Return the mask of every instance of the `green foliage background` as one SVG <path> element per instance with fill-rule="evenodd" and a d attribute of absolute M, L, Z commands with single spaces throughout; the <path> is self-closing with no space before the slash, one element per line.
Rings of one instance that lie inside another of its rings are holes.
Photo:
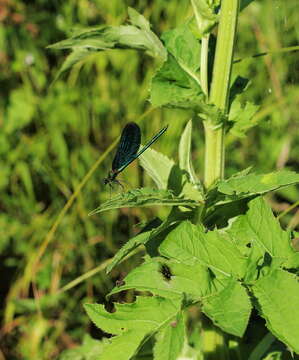
<path fill-rule="evenodd" d="M 84 187 L 70 209 L 63 217 L 40 262 L 35 266 L 32 262 L 63 207 L 94 163 L 119 134 L 122 127 L 128 121 L 137 121 L 150 107 L 148 100 L 149 80 L 155 68 L 154 60 L 133 51 L 110 51 L 90 56 L 83 66 L 77 66 L 68 74 L 50 86 L 63 59 L 62 53 L 45 49 L 48 45 L 68 37 L 74 28 L 107 23 L 117 25 L 124 23 L 127 17 L 127 7 L 132 6 L 150 20 L 156 33 L 160 33 L 181 23 L 191 15 L 189 0 L 147 0 L 133 1 L 107 0 L 49 1 L 41 0 L 29 1 L 0 1 L 0 226 L 1 316 L 3 320 L 1 331 L 0 358 L 19 359 L 53 359 L 63 350 L 81 342 L 84 334 L 89 330 L 95 336 L 101 335 L 93 329 L 81 305 L 85 302 L 103 302 L 105 294 L 113 288 L 115 280 L 125 275 L 140 258 L 140 254 L 119 266 L 108 277 L 102 271 L 66 291 L 58 291 L 77 277 L 99 266 L 108 258 L 139 229 L 134 225 L 152 217 L 155 211 L 166 213 L 167 209 L 123 209 L 89 217 L 88 213 L 109 197 L 109 191 L 102 185 L 102 179 L 108 172 L 113 154 L 109 154 Z M 268 56 L 250 58 L 254 54 L 299 44 L 298 0 L 264 0 L 254 2 L 241 14 L 236 49 L 236 58 L 246 58 L 236 64 L 237 71 L 252 80 L 246 99 L 262 105 L 258 114 L 260 125 L 249 132 L 248 138 L 227 137 L 227 176 L 252 165 L 257 172 L 267 172 L 283 167 L 299 171 L 299 123 L 298 119 L 299 89 L 298 52 L 274 53 Z M 167 155 L 175 158 L 181 131 L 191 115 L 184 111 L 162 109 L 149 112 L 140 122 L 144 138 L 148 138 L 166 123 L 170 124 L 167 134 L 154 146 Z M 280 213 L 299 199 L 299 187 L 289 187 L 268 198 L 275 212 Z M 201 124 L 194 119 L 193 156 L 196 171 L 202 179 L 204 142 Z M 125 171 L 124 178 L 133 189 L 151 183 L 136 163 Z M 298 230 L 298 209 L 281 218 L 285 227 Z M 28 280 L 33 269 L 37 271 L 33 287 Z M 124 295 L 129 301 L 131 294 Z"/>

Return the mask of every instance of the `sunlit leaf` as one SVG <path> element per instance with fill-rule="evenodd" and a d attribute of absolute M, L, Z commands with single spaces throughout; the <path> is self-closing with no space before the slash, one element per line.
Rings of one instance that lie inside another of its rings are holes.
<path fill-rule="evenodd" d="M 235 244 L 229 241 L 222 233 L 217 230 L 206 232 L 199 226 L 193 225 L 188 221 L 184 221 L 172 231 L 168 235 L 159 248 L 160 254 L 166 257 L 174 259 L 188 265 L 202 264 L 206 266 L 216 274 L 220 275 L 224 275 L 228 277 L 232 276 L 239 278 L 244 275 L 245 267 L 245 260 Z"/>
<path fill-rule="evenodd" d="M 168 158 L 168 157 L 153 149 L 150 148 L 139 157 L 141 166 L 145 169 L 146 173 L 151 177 L 159 189 L 167 189 L 170 172 L 174 165 L 174 161 Z"/>
<path fill-rule="evenodd" d="M 178 206 L 195 207 L 201 204 L 193 200 L 183 198 L 174 196 L 172 192 L 167 190 L 162 190 L 143 188 L 139 189 L 132 190 L 128 192 L 120 194 L 114 198 L 104 203 L 89 214 L 90 216 L 104 211 L 125 207 L 134 207 L 157 206 Z"/>
<path fill-rule="evenodd" d="M 270 206 L 260 197 L 249 202 L 249 209 L 247 213 L 239 217 L 235 220 L 227 231 L 239 247 L 242 252 L 248 259 L 248 268 L 246 274 L 247 279 L 254 279 L 261 271 L 260 267 L 263 263 L 263 260 L 266 253 L 273 258 L 270 269 L 284 265 L 287 266 L 290 260 L 296 254 L 291 245 L 290 234 L 282 229 L 278 221 L 274 216 Z"/>
<path fill-rule="evenodd" d="M 164 61 L 167 55 L 164 46 L 157 36 L 151 31 L 148 21 L 140 14 L 135 10 L 129 7 L 129 14 L 132 25 L 110 26 L 102 26 L 85 29 L 75 32 L 73 36 L 68 39 L 59 42 L 49 46 L 49 48 L 57 50 L 66 49 L 71 49 L 72 53 L 68 56 L 57 74 L 56 78 L 80 61 L 84 60 L 86 56 L 93 52 L 97 52 L 112 49 L 132 49 L 145 51 L 149 55 Z"/>
<path fill-rule="evenodd" d="M 282 170 L 270 173 L 257 175 L 253 173 L 246 175 L 234 176 L 228 179 L 219 181 L 217 185 L 218 191 L 226 195 L 228 199 L 238 199 L 258 194 L 262 194 L 279 189 L 279 188 L 299 183 L 299 174 L 291 171 L 285 170 Z"/>
<path fill-rule="evenodd" d="M 252 288 L 254 295 L 258 302 L 261 316 L 266 320 L 266 324 L 268 328 L 276 337 L 287 345 L 289 349 L 299 354 L 298 330 L 299 318 L 299 286 L 298 277 L 295 275 L 282 270 L 277 270 L 262 278 L 255 282 Z"/>
<path fill-rule="evenodd" d="M 223 330 L 233 335 L 242 337 L 246 329 L 251 311 L 251 303 L 246 290 L 240 283 L 234 279 L 230 279 L 225 283 L 225 287 L 217 293 L 203 299 L 203 312 L 214 321 L 213 322 Z"/>
<path fill-rule="evenodd" d="M 108 333 L 116 335 L 108 340 L 109 344 L 104 347 L 101 355 L 101 359 L 106 360 L 128 360 L 136 353 L 144 337 L 152 335 L 177 318 L 177 315 L 180 311 L 181 300 L 177 299 L 166 299 L 158 297 L 137 297 L 136 302 L 129 304 L 115 304 L 115 311 L 112 313 L 107 312 L 103 305 L 95 304 L 85 304 L 85 309 L 93 323 L 98 327 Z"/>
<path fill-rule="evenodd" d="M 209 292 L 209 284 L 210 276 L 207 268 L 199 264 L 193 265 L 192 266 L 180 263 L 174 260 L 172 261 L 160 258 L 153 258 L 131 271 L 123 280 L 123 284 L 114 288 L 109 294 L 110 295 L 117 293 L 124 290 L 133 289 L 141 291 L 148 291 L 155 295 L 162 296 L 168 298 L 174 298 L 181 297 L 185 294 L 186 299 L 192 302 L 197 301 L 203 296 Z"/>

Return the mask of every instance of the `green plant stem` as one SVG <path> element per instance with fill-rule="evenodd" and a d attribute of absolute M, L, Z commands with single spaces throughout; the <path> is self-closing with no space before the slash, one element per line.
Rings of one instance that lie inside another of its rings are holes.
<path fill-rule="evenodd" d="M 224 174 L 224 127 L 218 128 L 220 129 L 215 129 L 211 121 L 204 121 L 205 137 L 205 173 L 204 182 L 205 188 L 209 188 L 217 179 L 223 178 Z"/>
<path fill-rule="evenodd" d="M 233 58 L 233 53 L 236 34 L 237 23 L 239 7 L 239 0 L 222 0 L 220 19 L 214 64 L 213 67 L 213 75 L 209 102 L 214 105 L 225 115 L 227 112 L 227 107 L 229 96 L 230 81 Z M 204 183 L 206 188 L 210 187 L 216 180 L 224 177 L 224 149 L 225 122 L 223 122 L 220 127 L 216 128 L 213 119 L 207 119 L 204 124 L 206 141 L 205 152 L 205 172 Z"/>
<path fill-rule="evenodd" d="M 201 44 L 201 56 L 200 75 L 201 79 L 200 80 L 202 89 L 207 97 L 208 97 L 208 54 L 209 38 L 209 34 L 208 34 L 204 36 L 203 36 Z"/>

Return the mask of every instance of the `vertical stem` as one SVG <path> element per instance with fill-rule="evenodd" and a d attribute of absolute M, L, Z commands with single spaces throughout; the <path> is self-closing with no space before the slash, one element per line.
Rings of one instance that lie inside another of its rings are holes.
<path fill-rule="evenodd" d="M 207 34 L 202 37 L 201 44 L 201 50 L 200 77 L 200 81 L 202 89 L 206 96 L 208 97 L 208 54 L 209 38 L 209 34 Z"/>
<path fill-rule="evenodd" d="M 209 102 L 221 110 L 224 115 L 227 113 L 227 107 L 229 96 L 229 90 L 235 40 L 239 7 L 239 0 L 222 0 L 221 5 L 221 10 L 216 49 L 214 65 L 213 66 L 213 75 Z M 206 189 L 217 180 L 224 177 L 224 146 L 225 124 L 223 123 L 221 127 L 215 128 L 215 124 L 212 119 L 209 119 L 204 122 L 206 142 L 205 151 L 205 176 L 204 181 Z"/>
<path fill-rule="evenodd" d="M 208 120 L 204 122 L 205 136 L 205 169 L 204 184 L 206 188 L 213 184 L 216 180 L 224 177 L 224 125 L 217 129 L 216 130 L 212 121 Z"/>

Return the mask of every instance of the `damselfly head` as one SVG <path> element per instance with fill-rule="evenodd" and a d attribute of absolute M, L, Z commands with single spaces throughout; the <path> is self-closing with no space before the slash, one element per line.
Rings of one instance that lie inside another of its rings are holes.
<path fill-rule="evenodd" d="M 111 180 L 107 177 L 108 178 L 105 178 L 102 180 L 104 185 L 107 185 L 110 181 Z"/>
<path fill-rule="evenodd" d="M 109 172 L 107 177 L 103 179 L 103 182 L 105 185 L 110 184 L 115 181 L 115 180 L 117 173 L 118 172 L 116 172 L 112 170 L 110 171 Z"/>

